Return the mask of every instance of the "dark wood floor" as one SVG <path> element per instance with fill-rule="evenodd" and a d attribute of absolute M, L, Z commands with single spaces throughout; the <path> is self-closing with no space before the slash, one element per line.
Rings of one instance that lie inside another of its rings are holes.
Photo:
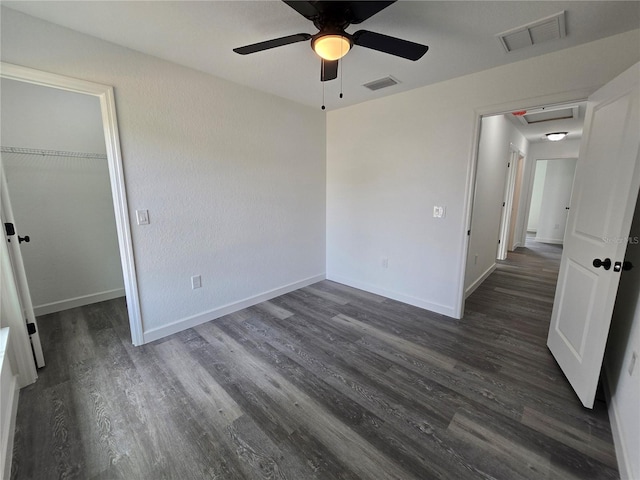
<path fill-rule="evenodd" d="M 465 319 L 457 321 L 381 297 L 325 281 L 142 347 L 131 347 L 123 300 L 109 301 L 40 318 L 41 334 L 48 363 L 37 383 L 21 391 L 12 472 L 12 479 L 330 479 L 609 479 L 618 477 L 606 407 L 599 401 L 593 411 L 582 408 L 545 346 L 560 249 L 554 246 L 533 244 L 511 255 L 468 300 Z"/>

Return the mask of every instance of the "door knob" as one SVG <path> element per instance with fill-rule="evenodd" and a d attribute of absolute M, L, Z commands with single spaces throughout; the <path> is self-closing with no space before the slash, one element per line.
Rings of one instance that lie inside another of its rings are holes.
<path fill-rule="evenodd" d="M 602 266 L 605 270 L 609 270 L 610 269 L 612 264 L 610 259 L 606 258 L 605 260 L 601 260 L 597 258 L 593 260 L 593 266 L 597 268 L 601 267 Z"/>
<path fill-rule="evenodd" d="M 27 235 L 23 237 L 18 236 L 18 239 L 19 243 L 25 242 L 29 243 L 30 241 L 30 237 Z"/>

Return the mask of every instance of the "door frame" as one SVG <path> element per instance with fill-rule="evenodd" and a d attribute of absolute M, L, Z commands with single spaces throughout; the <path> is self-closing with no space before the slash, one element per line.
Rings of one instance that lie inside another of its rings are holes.
<path fill-rule="evenodd" d="M 130 221 L 124 177 L 124 172 L 120 146 L 113 87 L 7 63 L 0 61 L 0 77 L 8 79 L 97 97 L 100 104 L 107 156 L 118 240 L 132 343 L 137 346 L 144 344 L 141 313 L 131 233 Z"/>
<path fill-rule="evenodd" d="M 472 149 L 470 153 L 470 160 L 468 164 L 466 181 L 462 231 L 467 232 L 460 244 L 461 267 L 459 272 L 458 287 L 454 308 L 454 318 L 463 318 L 465 305 L 465 277 L 467 273 L 466 262 L 469 252 L 469 244 L 472 222 L 473 206 L 478 165 L 478 159 L 481 130 L 482 117 L 487 116 L 501 115 L 520 110 L 537 108 L 541 105 L 560 105 L 586 101 L 590 94 L 597 90 L 597 87 L 586 89 L 578 89 L 562 93 L 511 101 L 505 103 L 486 106 L 474 109 L 473 114 L 474 120 Z M 524 176 L 527 177 L 531 162 L 530 158 L 526 155 Z M 527 186 L 527 191 L 522 190 L 521 195 L 529 195 L 530 182 L 523 182 L 523 186 Z"/>

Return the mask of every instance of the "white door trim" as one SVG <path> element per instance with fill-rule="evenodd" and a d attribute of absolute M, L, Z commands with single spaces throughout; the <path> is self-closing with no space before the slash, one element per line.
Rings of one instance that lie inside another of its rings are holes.
<path fill-rule="evenodd" d="M 129 216 L 118 130 L 113 87 L 11 64 L 0 62 L 0 77 L 23 82 L 94 96 L 98 98 L 100 102 L 114 208 L 127 305 L 132 342 L 135 346 L 144 344 L 142 322 Z"/>

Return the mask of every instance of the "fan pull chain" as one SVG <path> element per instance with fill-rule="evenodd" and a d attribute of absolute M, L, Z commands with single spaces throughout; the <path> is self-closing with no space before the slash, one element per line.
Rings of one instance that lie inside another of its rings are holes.
<path fill-rule="evenodd" d="M 340 65 L 340 91 L 339 98 L 342 99 L 343 97 L 343 75 L 344 61 L 341 61 L 342 65 Z"/>
<path fill-rule="evenodd" d="M 322 61 L 321 66 L 321 74 L 322 92 L 322 104 L 321 109 L 325 111 L 325 83 L 322 79 L 325 75 L 325 63 L 326 62 Z"/>
<path fill-rule="evenodd" d="M 344 60 L 343 45 L 341 42 L 341 58 L 342 60 L 339 65 L 340 75 L 340 91 L 339 98 L 342 99 L 343 97 L 343 76 Z"/>

